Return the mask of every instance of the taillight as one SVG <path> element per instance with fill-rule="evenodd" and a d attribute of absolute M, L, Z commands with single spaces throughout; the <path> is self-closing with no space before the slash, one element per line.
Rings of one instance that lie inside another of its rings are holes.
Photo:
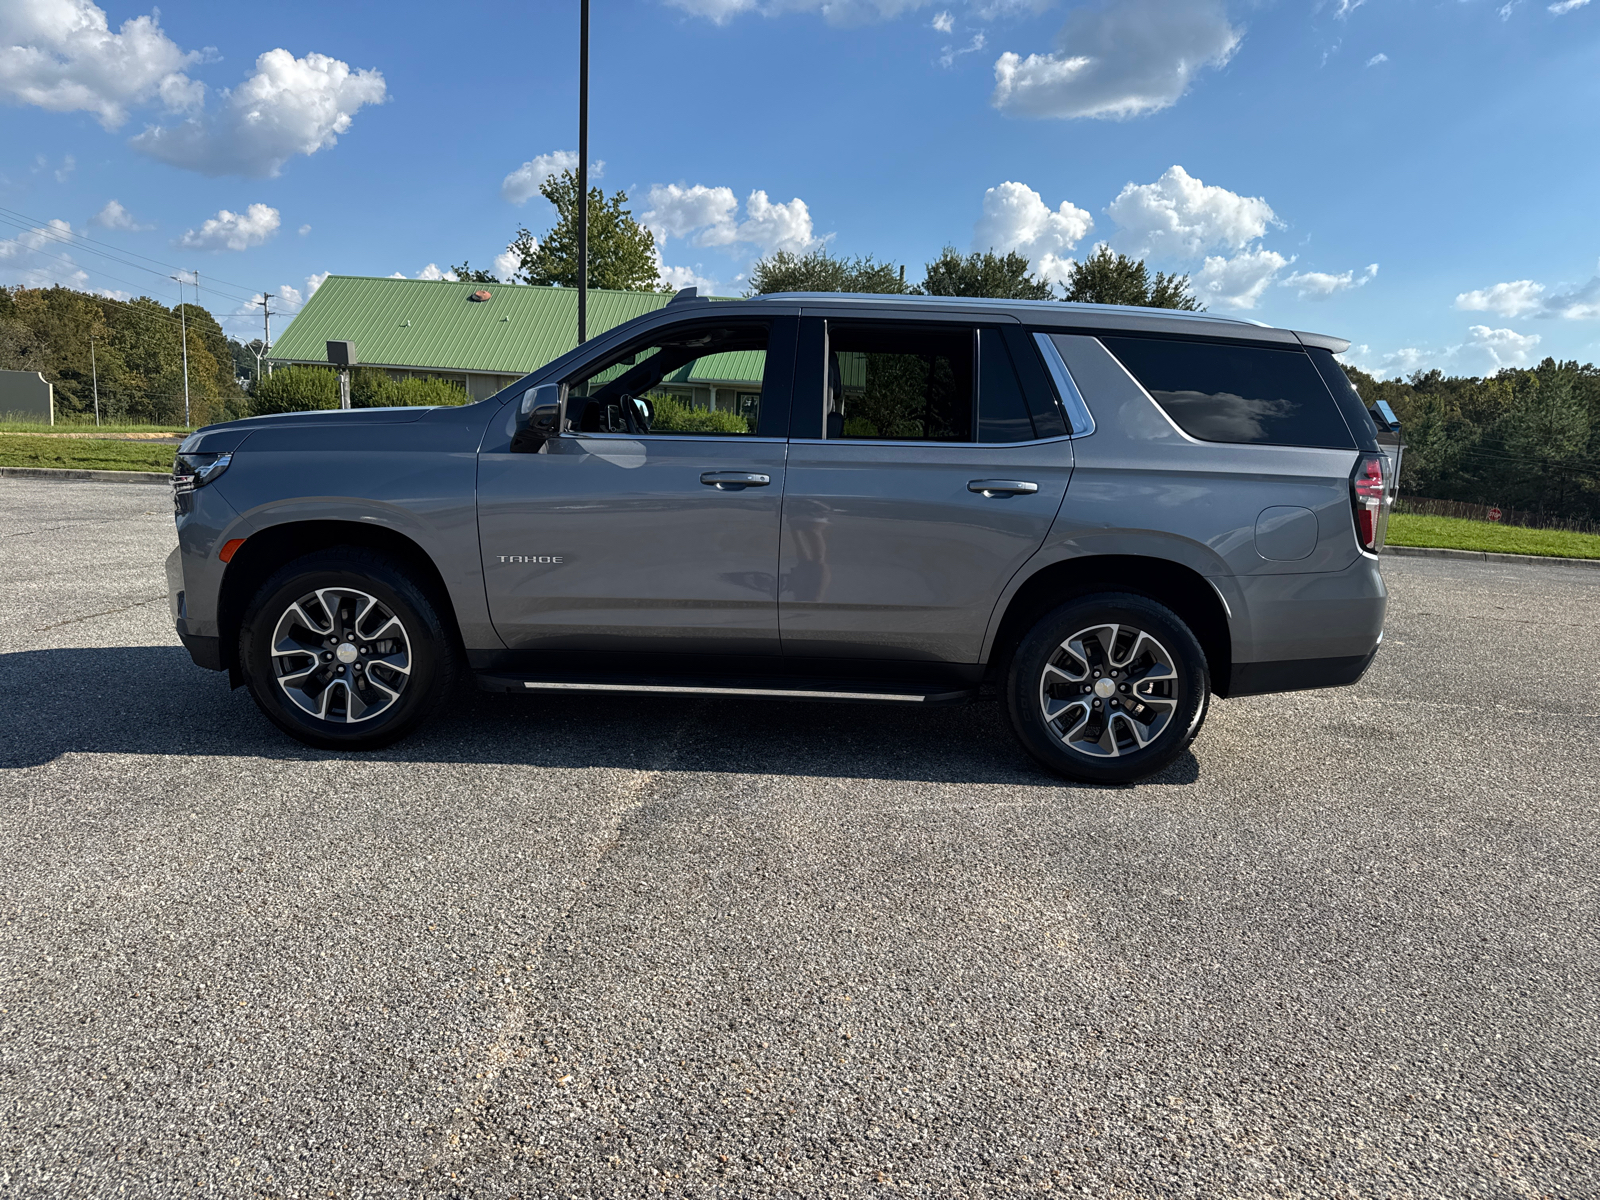
<path fill-rule="evenodd" d="M 1357 537 L 1362 549 L 1376 554 L 1380 548 L 1384 523 L 1382 519 L 1387 492 L 1385 473 L 1388 459 L 1380 453 L 1363 454 L 1356 464 L 1351 476 L 1351 499 Z"/>

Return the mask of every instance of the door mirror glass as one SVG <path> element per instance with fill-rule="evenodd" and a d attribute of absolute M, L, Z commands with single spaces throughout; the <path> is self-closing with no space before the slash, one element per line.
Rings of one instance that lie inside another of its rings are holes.
<path fill-rule="evenodd" d="M 527 389 L 520 398 L 514 436 L 511 448 L 513 452 L 537 452 L 549 438 L 555 437 L 559 433 L 561 388 L 559 384 L 547 384 Z"/>

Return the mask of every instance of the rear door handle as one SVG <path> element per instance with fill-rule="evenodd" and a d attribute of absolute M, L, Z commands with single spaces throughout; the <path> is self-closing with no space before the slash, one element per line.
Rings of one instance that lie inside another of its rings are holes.
<path fill-rule="evenodd" d="M 705 485 L 716 487 L 720 490 L 741 490 L 747 487 L 757 487 L 768 486 L 771 482 L 771 476 L 763 473 L 736 471 L 714 471 L 701 473 L 700 482 Z"/>
<path fill-rule="evenodd" d="M 1037 483 L 1027 481 L 990 479 L 968 481 L 968 491 L 990 497 L 1001 495 L 1021 495 L 1038 493 Z"/>

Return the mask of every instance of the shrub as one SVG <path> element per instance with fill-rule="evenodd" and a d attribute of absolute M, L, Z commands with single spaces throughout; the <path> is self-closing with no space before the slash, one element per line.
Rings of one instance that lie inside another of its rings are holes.
<path fill-rule="evenodd" d="M 357 407 L 430 406 L 461 405 L 467 403 L 467 395 L 462 385 L 436 377 L 421 377 L 409 376 L 396 379 L 389 378 L 384 372 L 371 372 L 381 377 L 361 390 L 358 398 L 354 382 L 352 386 L 352 406 Z"/>
<path fill-rule="evenodd" d="M 252 398 L 252 408 L 255 414 L 269 414 L 339 408 L 339 388 L 337 375 L 332 369 L 312 366 L 281 366 L 257 380 Z"/>
<path fill-rule="evenodd" d="M 652 430 L 667 432 L 693 432 L 747 434 L 752 432 L 747 419 L 735 413 L 693 408 L 676 399 L 662 395 L 650 395 L 649 399 L 653 407 Z"/>

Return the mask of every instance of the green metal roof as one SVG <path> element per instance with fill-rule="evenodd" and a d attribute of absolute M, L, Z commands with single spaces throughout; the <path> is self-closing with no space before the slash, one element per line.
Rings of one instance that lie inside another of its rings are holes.
<path fill-rule="evenodd" d="M 503 284 L 416 280 L 332 275 L 324 281 L 271 348 L 274 361 L 327 362 L 326 341 L 353 341 L 358 362 L 371 365 L 485 372 L 516 375 L 532 371 L 576 346 L 576 289 Z M 591 336 L 666 305 L 671 294 L 590 289 L 588 296 L 588 326 Z M 483 303 L 468 298 L 482 289 L 492 297 Z"/>

